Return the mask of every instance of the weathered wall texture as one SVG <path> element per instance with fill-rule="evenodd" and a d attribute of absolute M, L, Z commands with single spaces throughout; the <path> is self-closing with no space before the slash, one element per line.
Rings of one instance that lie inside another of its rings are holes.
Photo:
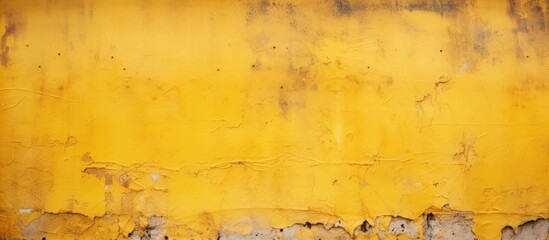
<path fill-rule="evenodd" d="M 210 1 L 124 0 L 112 1 L 86 0 L 0 1 L 0 238 L 94 239 L 139 238 L 213 239 L 218 238 L 352 238 L 499 239 L 503 236 L 509 239 L 547 238 L 549 200 L 549 0 L 472 1 L 448 0 Z"/>

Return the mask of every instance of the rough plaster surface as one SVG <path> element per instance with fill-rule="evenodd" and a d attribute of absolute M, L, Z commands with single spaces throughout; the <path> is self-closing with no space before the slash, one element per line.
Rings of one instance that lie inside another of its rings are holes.
<path fill-rule="evenodd" d="M 221 232 L 228 236 L 270 236 L 273 228 L 287 228 L 288 236 L 379 238 L 470 238 L 473 231 L 478 239 L 499 239 L 505 226 L 516 226 L 532 219 L 549 217 L 548 191 L 549 101 L 548 63 L 549 59 L 549 2 L 545 0 L 329 0 L 155 1 L 61 0 L 39 1 L 0 0 L 0 238 L 97 239 L 160 238 L 163 234 L 176 239 L 215 239 Z M 472 216 L 458 217 L 436 215 L 447 204 Z M 249 228 L 234 228 L 229 225 L 246 218 L 269 222 Z M 426 209 L 433 209 L 434 219 L 425 220 Z M 154 216 L 165 217 L 165 224 L 156 223 Z"/>
<path fill-rule="evenodd" d="M 549 219 L 536 219 L 538 220 L 529 221 L 523 224 L 519 225 L 517 233 L 512 227 L 505 227 L 502 231 L 502 240 L 545 240 L 549 239 Z"/>
<path fill-rule="evenodd" d="M 425 239 L 441 240 L 446 239 L 451 240 L 455 240 L 476 239 L 475 235 L 472 231 L 473 220 L 468 218 L 464 215 L 457 213 L 453 214 L 449 214 L 439 215 L 427 214 L 424 224 L 424 235 Z"/>
<path fill-rule="evenodd" d="M 468 215 L 461 212 L 449 212 L 442 214 L 426 214 L 415 220 L 408 219 L 401 217 L 382 216 L 375 219 L 374 224 L 370 224 L 366 221 L 356 227 L 352 235 L 346 231 L 339 220 L 330 226 L 320 223 L 310 223 L 296 224 L 283 228 L 275 228 L 260 226 L 252 219 L 248 219 L 245 225 L 223 225 L 219 228 L 217 238 L 225 240 L 278 239 L 312 239 L 316 240 L 325 239 L 343 240 L 354 239 L 415 239 L 438 240 L 459 240 L 478 239 L 472 231 L 473 220 Z M 169 227 L 167 218 L 157 216 L 153 216 L 146 219 L 146 227 L 138 227 L 139 218 L 132 218 L 128 220 L 136 222 L 136 227 L 126 236 L 119 235 L 117 229 L 120 223 L 115 216 L 106 216 L 92 220 L 80 214 L 73 214 L 69 213 L 59 214 L 45 213 L 30 222 L 27 226 L 23 227 L 22 232 L 27 239 L 40 239 L 46 236 L 46 229 L 52 229 L 52 223 L 58 234 L 76 238 L 83 233 L 91 233 L 98 238 L 127 238 L 133 240 L 152 240 L 171 239 L 166 233 Z M 537 219 L 521 224 L 516 232 L 508 226 L 501 230 L 501 240 L 547 240 L 549 236 L 549 219 Z"/>

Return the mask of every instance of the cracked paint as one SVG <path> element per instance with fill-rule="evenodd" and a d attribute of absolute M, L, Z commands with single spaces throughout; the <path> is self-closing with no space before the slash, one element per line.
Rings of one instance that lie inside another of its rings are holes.
<path fill-rule="evenodd" d="M 283 238 L 400 239 L 518 239 L 534 234 L 545 238 L 549 206 L 549 144 L 548 43 L 549 2 L 541 0 L 477 1 L 454 0 L 440 1 L 431 0 L 365 1 L 356 0 L 306 1 L 104 1 L 100 0 L 18 1 L 4 0 L 0 2 L 0 239 L 29 238 L 66 239 L 180 239 Z"/>

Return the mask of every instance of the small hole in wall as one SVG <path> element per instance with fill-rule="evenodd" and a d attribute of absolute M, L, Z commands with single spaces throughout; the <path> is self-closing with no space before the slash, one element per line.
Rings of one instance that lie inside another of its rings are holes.
<path fill-rule="evenodd" d="M 128 232 L 128 237 L 131 237 L 132 236 L 132 232 L 130 232 L 129 234 Z"/>
<path fill-rule="evenodd" d="M 125 69 L 127 68 L 123 68 L 123 71 L 127 70 Z"/>
<path fill-rule="evenodd" d="M 39 65 L 38 68 L 41 68 L 41 65 Z"/>
<path fill-rule="evenodd" d="M 276 46 L 271 47 L 274 49 L 276 49 Z"/>
<path fill-rule="evenodd" d="M 311 228 L 311 223 L 310 222 L 306 222 L 305 226 L 308 228 Z"/>
<path fill-rule="evenodd" d="M 281 229 L 280 228 L 280 232 L 283 232 L 285 230 Z"/>
<path fill-rule="evenodd" d="M 111 56 L 111 59 L 114 59 L 114 56 Z"/>
<path fill-rule="evenodd" d="M 283 86 L 280 86 L 280 89 L 283 89 Z"/>
<path fill-rule="evenodd" d="M 528 54 L 526 57 L 527 58 L 529 58 Z"/>
<path fill-rule="evenodd" d="M 217 71 L 219 72 L 220 70 L 218 67 Z"/>
<path fill-rule="evenodd" d="M 59 56 L 62 54 L 60 53 L 56 54 Z"/>
<path fill-rule="evenodd" d="M 46 237 L 42 237 L 42 240 L 46 240 Z"/>
<path fill-rule="evenodd" d="M 366 67 L 369 69 L 370 69 L 370 66 Z"/>
<path fill-rule="evenodd" d="M 442 53 L 442 49 L 441 49 L 438 51 Z"/>
<path fill-rule="evenodd" d="M 404 228 L 405 228 L 403 223 L 402 225 L 401 223 L 401 227 Z"/>

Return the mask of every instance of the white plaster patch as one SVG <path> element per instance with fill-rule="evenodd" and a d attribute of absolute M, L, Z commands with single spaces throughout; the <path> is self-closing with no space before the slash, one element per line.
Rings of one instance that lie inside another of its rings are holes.
<path fill-rule="evenodd" d="M 19 214 L 24 214 L 22 213 L 28 214 L 32 212 L 32 209 L 30 208 L 21 208 L 19 209 L 18 210 Z"/>
<path fill-rule="evenodd" d="M 160 177 L 161 176 L 157 173 L 153 173 L 151 174 L 151 178 L 153 181 L 157 181 Z"/>

